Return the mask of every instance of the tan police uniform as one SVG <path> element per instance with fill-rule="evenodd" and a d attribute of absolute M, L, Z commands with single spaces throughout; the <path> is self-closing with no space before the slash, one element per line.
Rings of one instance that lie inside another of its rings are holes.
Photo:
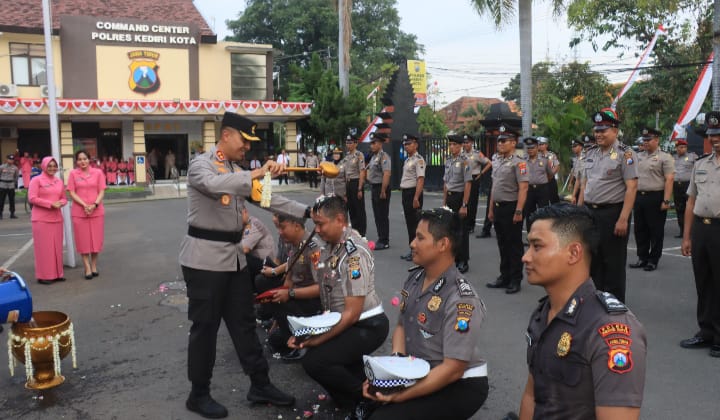
<path fill-rule="evenodd" d="M 457 213 L 463 208 L 467 208 L 469 203 L 465 201 L 464 192 L 467 183 L 472 183 L 471 169 L 468 160 L 461 152 L 456 156 L 449 155 L 446 159 L 444 176 L 443 179 L 447 193 L 445 205 Z M 466 225 L 470 222 L 467 217 L 461 222 L 460 233 L 461 241 L 459 251 L 455 258 L 457 265 L 463 264 L 466 269 L 469 259 L 469 229 Z M 462 141 L 456 138 L 455 141 L 459 142 Z"/>
<path fill-rule="evenodd" d="M 472 149 L 469 153 L 461 152 L 466 158 L 469 165 L 472 179 L 472 185 L 468 202 L 468 213 L 466 225 L 470 233 L 474 233 L 475 226 L 476 222 L 480 187 L 481 186 L 482 170 L 490 161 L 489 159 L 476 150 Z"/>
<path fill-rule="evenodd" d="M 559 202 L 559 192 L 558 188 L 557 181 L 553 173 L 548 182 L 548 188 L 549 200 L 550 204 L 553 204 Z M 538 153 L 547 160 L 551 170 L 553 171 L 559 167 L 560 163 L 559 159 L 556 153 L 549 150 L 545 153 Z"/>
<path fill-rule="evenodd" d="M 673 185 L 673 196 L 678 226 L 680 230 L 680 234 L 675 237 L 682 237 L 684 230 L 684 216 L 688 197 L 687 192 L 691 175 L 693 170 L 693 167 L 698 157 L 694 152 L 686 152 L 683 156 L 675 155 L 675 175 Z"/>
<path fill-rule="evenodd" d="M 551 192 L 548 179 L 554 176 L 552 168 L 552 160 L 544 156 L 538 152 L 535 158 L 531 158 L 529 154 L 526 159 L 529 183 L 527 196 L 524 208 L 524 218 L 526 222 L 526 231 L 530 231 L 529 217 L 539 208 L 549 205 Z M 525 138 L 526 147 L 531 147 L 528 145 L 537 141 L 532 138 Z"/>
<path fill-rule="evenodd" d="M 347 191 L 346 195 L 349 213 L 352 227 L 358 231 L 363 237 L 366 235 L 367 221 L 365 206 L 365 197 L 363 193 L 362 198 L 358 198 L 358 191 L 364 190 L 364 185 L 360 184 L 362 173 L 365 169 L 365 158 L 362 152 L 356 150 L 353 152 L 347 152 L 342 161 L 346 174 L 347 183 L 346 187 Z"/>
<path fill-rule="evenodd" d="M 402 204 L 405 217 L 407 233 L 408 233 L 408 245 L 414 240 L 420 212 L 423 206 L 423 194 L 421 190 L 418 198 L 420 206 L 417 210 L 413 207 L 413 203 L 417 189 L 418 178 L 425 178 L 426 163 L 422 156 L 416 152 L 415 154 L 408 156 L 404 163 L 400 185 L 402 196 Z"/>
<path fill-rule="evenodd" d="M 391 171 L 392 162 L 389 155 L 381 149 L 378 153 L 371 155 L 369 163 L 367 167 L 367 180 L 371 185 L 372 192 L 371 199 L 376 228 L 378 234 L 378 238 L 376 242 L 377 249 L 382 249 L 384 245 L 389 245 L 389 210 L 391 194 L 391 189 L 390 184 L 387 185 L 384 199 L 380 197 L 381 195 L 383 176 L 385 171 Z"/>
<path fill-rule="evenodd" d="M 319 157 L 314 153 L 306 157 L 306 168 L 319 168 Z M 314 187 L 317 188 L 318 186 L 318 172 L 309 172 L 308 174 L 309 184 L 310 189 Z"/>
<path fill-rule="evenodd" d="M 329 178 L 325 176 L 322 176 L 320 189 L 322 195 L 328 195 L 333 194 L 345 198 L 347 197 L 347 176 L 344 158 L 338 162 L 334 162 L 338 168 L 339 172 L 337 176 L 333 178 Z"/>

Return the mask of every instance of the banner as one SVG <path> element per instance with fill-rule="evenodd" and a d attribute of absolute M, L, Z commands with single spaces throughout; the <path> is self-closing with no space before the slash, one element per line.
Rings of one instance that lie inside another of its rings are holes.
<path fill-rule="evenodd" d="M 639 68 L 646 62 L 656 43 L 660 35 L 667 35 L 667 30 L 660 23 L 650 43 L 641 56 L 639 61 L 621 90 L 612 103 L 611 108 L 615 111 L 619 99 L 629 90 L 636 80 L 639 75 Z"/>
<path fill-rule="evenodd" d="M 424 61 L 414 60 L 408 60 L 407 65 L 410 83 L 413 89 L 415 96 L 415 106 L 418 107 L 427 105 L 427 81 L 426 66 Z"/>
<path fill-rule="evenodd" d="M 681 138 L 685 137 L 685 130 L 684 126 L 697 116 L 704 102 L 710 87 L 712 79 L 712 63 L 715 55 L 711 53 L 680 115 L 675 125 L 671 138 L 671 140 L 679 137 Z"/>

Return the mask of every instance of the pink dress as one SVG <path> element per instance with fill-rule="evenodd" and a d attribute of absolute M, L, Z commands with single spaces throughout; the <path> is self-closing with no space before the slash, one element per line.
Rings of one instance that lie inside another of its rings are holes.
<path fill-rule="evenodd" d="M 31 172 L 33 164 L 33 159 L 30 157 L 24 157 L 24 156 L 20 158 L 20 168 L 23 180 L 24 189 L 28 189 L 31 177 Z"/>
<path fill-rule="evenodd" d="M 65 187 L 62 179 L 47 174 L 46 170 L 48 163 L 55 160 L 51 157 L 44 157 L 41 165 L 43 172 L 39 175 L 31 179 L 28 194 L 28 199 L 33 205 L 31 217 L 35 262 L 35 270 L 36 278 L 40 280 L 54 280 L 64 277 L 63 262 L 63 222 L 61 209 L 52 207 L 53 203 L 59 201 L 66 205 Z"/>
<path fill-rule="evenodd" d="M 116 162 L 113 160 L 109 160 L 106 166 L 106 174 L 108 183 L 112 185 L 116 185 L 117 183 L 117 171 L 118 167 Z"/>
<path fill-rule="evenodd" d="M 81 254 L 98 253 L 102 251 L 104 242 L 104 206 L 102 202 L 90 215 L 86 215 L 82 206 L 73 202 L 71 208 L 74 235 L 77 252 Z M 75 193 L 88 205 L 93 204 L 102 190 L 106 188 L 105 176 L 99 168 L 88 168 L 87 172 L 78 168 L 71 171 L 69 175 L 67 189 Z"/>

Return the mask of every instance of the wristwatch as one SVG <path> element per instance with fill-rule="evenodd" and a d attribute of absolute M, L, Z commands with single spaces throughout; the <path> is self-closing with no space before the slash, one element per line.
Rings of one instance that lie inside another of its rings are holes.
<path fill-rule="evenodd" d="M 288 291 L 288 295 L 290 299 L 295 299 L 296 295 L 295 294 L 295 290 L 294 288 L 290 288 Z"/>
<path fill-rule="evenodd" d="M 663 203 L 667 205 L 670 205 L 670 200 L 663 200 Z"/>
<path fill-rule="evenodd" d="M 271 271 L 272 276 L 276 276 L 277 274 L 275 268 L 272 268 Z"/>
<path fill-rule="evenodd" d="M 468 204 L 467 202 L 463 202 L 462 204 L 462 208 L 467 208 Z"/>
<path fill-rule="evenodd" d="M 522 210 L 515 210 L 514 214 L 517 215 L 522 215 L 523 211 L 522 213 Z"/>

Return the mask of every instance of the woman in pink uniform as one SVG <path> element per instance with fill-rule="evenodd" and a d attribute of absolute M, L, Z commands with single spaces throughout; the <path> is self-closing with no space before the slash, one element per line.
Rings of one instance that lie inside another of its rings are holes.
<path fill-rule="evenodd" d="M 127 161 L 128 185 L 133 185 L 135 182 L 135 176 L 134 159 L 129 157 Z"/>
<path fill-rule="evenodd" d="M 107 180 L 109 185 L 117 185 L 117 175 L 118 165 L 113 156 L 110 156 L 108 162 L 106 166 L 106 172 Z"/>
<path fill-rule="evenodd" d="M 20 159 L 20 168 L 23 180 L 23 185 L 26 190 L 29 188 L 31 177 L 31 172 L 33 164 L 33 160 L 30 156 L 28 152 L 24 152 L 23 156 Z"/>
<path fill-rule="evenodd" d="M 31 218 L 34 247 L 35 265 L 36 278 L 40 284 L 51 284 L 56 281 L 64 281 L 63 260 L 63 221 L 61 209 L 67 202 L 63 180 L 55 176 L 58 170 L 58 165 L 54 158 L 48 156 L 43 159 L 41 165 L 42 173 L 31 180 L 28 192 L 28 200 L 33 204 Z"/>
<path fill-rule="evenodd" d="M 89 157 L 85 151 L 81 150 L 75 153 L 76 168 L 70 172 L 68 179 L 68 190 L 73 202 L 71 212 L 76 249 L 82 257 L 85 271 L 85 279 L 91 279 L 99 275 L 97 268 L 98 254 L 103 250 L 104 236 L 104 207 L 102 203 L 106 186 L 105 177 L 99 169 L 90 167 Z"/>

